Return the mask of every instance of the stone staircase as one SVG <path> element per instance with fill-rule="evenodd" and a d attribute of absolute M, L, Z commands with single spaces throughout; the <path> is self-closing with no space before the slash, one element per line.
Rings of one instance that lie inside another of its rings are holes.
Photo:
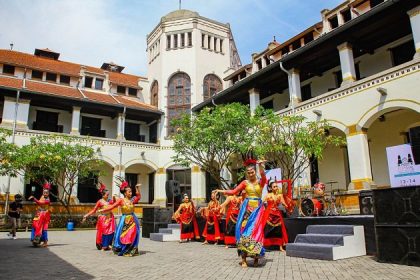
<path fill-rule="evenodd" d="M 150 240 L 163 242 L 170 241 L 180 241 L 180 233 L 181 229 L 179 224 L 168 224 L 168 228 L 160 228 L 158 233 L 151 233 L 150 236 Z"/>
<path fill-rule="evenodd" d="M 309 225 L 306 229 L 306 234 L 299 234 L 297 235 L 294 243 L 287 244 L 286 249 L 286 256 L 315 259 L 330 260 L 334 260 L 359 256 L 366 255 L 365 239 L 363 226 L 343 225 Z"/>

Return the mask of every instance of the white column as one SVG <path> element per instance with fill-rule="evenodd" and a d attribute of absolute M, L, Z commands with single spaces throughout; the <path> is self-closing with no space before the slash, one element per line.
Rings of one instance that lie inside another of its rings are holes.
<path fill-rule="evenodd" d="M 370 159 L 368 142 L 367 133 L 364 131 L 356 131 L 355 125 L 349 128 L 349 132 L 346 136 L 347 140 L 349 163 L 350 174 L 351 178 L 351 182 L 349 186 L 349 190 L 369 189 L 372 182 L 371 164 Z"/>
<path fill-rule="evenodd" d="M 71 131 L 70 134 L 75 135 L 80 135 L 79 126 L 80 128 L 80 119 L 81 107 L 73 106 L 72 117 Z"/>
<path fill-rule="evenodd" d="M 115 178 L 122 176 L 120 177 L 125 178 L 125 167 L 123 166 L 116 165 L 114 168 L 113 174 L 112 187 L 112 195 L 114 195 L 117 197 L 121 197 L 122 195 L 120 191 L 119 187 L 116 182 L 120 182 Z"/>
<path fill-rule="evenodd" d="M 16 102 L 16 98 L 8 97 L 4 97 L 4 103 L 2 119 L 1 127 L 12 128 L 15 118 Z M 30 100 L 19 99 L 18 104 L 18 109 L 16 117 L 16 128 L 21 129 L 28 129 L 28 123 L 30 104 Z"/>
<path fill-rule="evenodd" d="M 156 204 L 162 206 L 160 207 L 165 207 L 166 205 L 166 192 L 165 185 L 167 178 L 166 169 L 162 167 L 157 169 L 155 176 L 154 199 L 153 204 Z"/>
<path fill-rule="evenodd" d="M 267 65 L 265 57 L 261 57 L 261 62 L 262 68 L 265 68 Z"/>
<path fill-rule="evenodd" d="M 206 185 L 205 172 L 201 171 L 201 168 L 196 165 L 191 168 L 191 197 L 196 205 L 200 203 L 205 203 L 206 201 Z"/>
<path fill-rule="evenodd" d="M 342 85 L 343 85 L 356 81 L 356 73 L 354 63 L 354 59 L 353 55 L 352 46 L 348 43 L 346 42 L 341 44 L 337 47 L 339 51 L 340 62 L 342 74 L 342 81 L 343 79 Z"/>
<path fill-rule="evenodd" d="M 407 12 L 410 18 L 410 21 L 413 37 L 414 42 L 415 46 L 415 50 L 416 50 L 414 58 L 416 58 L 420 57 L 420 6 L 417 6 L 417 7 Z"/>
<path fill-rule="evenodd" d="M 252 113 L 255 111 L 256 107 L 260 105 L 260 97 L 259 90 L 255 88 L 253 88 L 249 90 L 250 105 L 250 109 Z"/>
<path fill-rule="evenodd" d="M 125 139 L 124 135 L 125 117 L 123 113 L 119 113 L 118 115 L 117 124 L 117 139 Z"/>
<path fill-rule="evenodd" d="M 289 89 L 289 93 L 291 101 L 295 104 L 301 102 L 302 99 L 301 94 L 300 75 L 299 69 L 293 68 L 290 70 L 290 74 L 291 73 L 288 78 Z M 291 106 L 291 104 L 288 105 Z"/>

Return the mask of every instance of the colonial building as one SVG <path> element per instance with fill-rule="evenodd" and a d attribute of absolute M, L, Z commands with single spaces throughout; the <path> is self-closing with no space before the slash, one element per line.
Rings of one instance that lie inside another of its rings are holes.
<path fill-rule="evenodd" d="M 192 109 L 196 111 L 213 103 L 241 102 L 249 105 L 253 110 L 258 104 L 271 109 L 282 115 L 301 115 L 310 120 L 327 119 L 332 127 L 327 133 L 343 136 L 346 140 L 346 145 L 336 148 L 330 147 L 326 149 L 322 160 L 314 163 L 297 185 L 309 185 L 319 178 L 322 182 L 332 182 L 326 186 L 332 189 L 340 189 L 347 209 L 354 214 L 358 212 L 358 192 L 375 186 L 388 188 L 390 184 L 386 154 L 386 147 L 410 142 L 409 129 L 420 125 L 420 7 L 418 1 L 348 0 L 331 10 L 321 10 L 321 20 L 283 43 L 271 42 L 266 49 L 252 56 L 252 63 L 241 68 L 224 79 L 230 86 Z"/>
<path fill-rule="evenodd" d="M 98 179 L 113 189 L 113 194 L 119 194 L 115 181 L 115 176 L 125 176 L 131 185 L 142 183 L 142 203 L 165 205 L 166 197 L 165 184 L 168 179 L 174 179 L 180 182 L 180 191 L 189 193 L 193 199 L 201 201 L 206 200 L 206 174 L 197 166 L 186 169 L 175 164 L 172 160 L 171 142 L 168 137 L 173 131 L 169 121 L 182 112 L 190 112 L 191 108 L 226 87 L 222 78 L 242 65 L 240 61 L 229 25 L 202 17 L 198 13 L 185 10 L 177 10 L 163 17 L 160 22 L 147 37 L 147 44 L 149 63 L 148 78 L 122 73 L 124 67 L 111 62 L 105 63 L 99 68 L 59 60 L 60 54 L 48 49 L 37 49 L 31 54 L 10 50 L 0 50 L 0 127 L 11 128 L 16 121 L 16 145 L 28 144 L 31 137 L 53 133 L 76 135 L 82 140 L 88 136 L 96 140 L 101 150 L 100 158 L 104 163 L 104 175 L 100 178 L 81 179 L 73 195 L 79 203 L 95 202 L 97 195 L 95 183 Z M 10 186 L 10 194 L 20 193 L 28 197 L 36 187 L 35 193 L 42 191 L 40 186 L 21 177 L 11 179 L 9 185 L 7 177 L 0 177 L 0 194 L 4 194 Z"/>
<path fill-rule="evenodd" d="M 188 192 L 195 201 L 205 201 L 212 181 L 198 166 L 182 167 L 173 163 L 170 136 L 174 131 L 169 122 L 182 112 L 198 111 L 206 106 L 231 102 L 248 103 L 252 110 L 258 105 L 273 109 L 280 115 L 300 114 L 311 120 L 327 119 L 332 127 L 327 133 L 343 136 L 347 141 L 346 145 L 326 149 L 322 160 L 314 163 L 297 185 L 310 185 L 317 178 L 324 182 L 333 182 L 327 187 L 341 190 L 346 207 L 352 212 L 358 212 L 358 191 L 377 186 L 390 186 L 385 147 L 409 142 L 408 130 L 420 124 L 420 106 L 418 90 L 420 86 L 420 7 L 416 0 L 348 0 L 333 9 L 321 11 L 321 20 L 284 42 L 270 42 L 266 49 L 252 55 L 252 63 L 242 66 L 229 25 L 205 18 L 192 11 L 178 10 L 165 15 L 147 37 L 148 70 L 146 78 L 122 73 L 123 67 L 110 62 L 99 68 L 59 60 L 59 53 L 46 49 L 37 49 L 33 55 L 10 50 L 0 50 L 0 105 L 1 127 L 11 128 L 15 120 L 17 125 L 16 142 L 20 146 L 29 142 L 29 138 L 53 132 L 76 135 L 82 138 L 88 135 L 99 141 L 106 175 L 99 179 L 117 192 L 113 177 L 117 175 L 124 176 L 133 184 L 142 182 L 142 202 L 164 205 L 167 198 L 165 183 L 172 178 L 180 183 L 181 192 Z M 93 202 L 93 181 L 81 181 L 74 195 L 81 202 Z M 11 180 L 10 189 L 12 194 L 19 193 L 28 194 L 33 183 L 18 177 Z M 1 194 L 7 189 L 8 179 L 3 176 L 0 180 Z"/>

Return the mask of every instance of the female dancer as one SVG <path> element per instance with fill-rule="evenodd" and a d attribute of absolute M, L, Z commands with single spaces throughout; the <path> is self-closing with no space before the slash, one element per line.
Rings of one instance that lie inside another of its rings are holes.
<path fill-rule="evenodd" d="M 50 202 L 49 195 L 49 191 L 51 187 L 50 183 L 46 182 L 43 186 L 43 193 L 39 200 L 31 196 L 27 199 L 32 200 L 38 205 L 37 211 L 33 220 L 31 235 L 31 239 L 32 243 L 35 247 L 39 246 L 41 242 L 43 242 L 42 247 L 47 247 L 48 243 L 48 227 L 50 220 L 50 215 L 49 208 Z"/>
<path fill-rule="evenodd" d="M 235 236 L 239 255 L 241 255 L 242 259 L 240 263 L 243 267 L 247 267 L 246 257 L 252 257 L 254 260 L 254 266 L 258 266 L 258 258 L 264 256 L 265 252 L 263 245 L 264 235 L 263 230 L 265 225 L 264 216 L 264 208 L 261 200 L 262 190 L 266 182 L 266 178 L 262 162 L 259 162 L 259 166 L 261 179 L 259 181 L 256 175 L 256 160 L 248 160 L 244 163 L 247 166 L 246 170 L 247 180 L 242 181 L 234 190 L 217 190 L 219 192 L 230 195 L 239 193 L 244 189 L 246 193 L 246 197 L 243 202 L 239 213 L 235 231 Z"/>
<path fill-rule="evenodd" d="M 264 200 L 267 204 L 266 209 L 267 222 L 264 228 L 264 247 L 275 246 L 279 246 L 280 251 L 284 251 L 284 247 L 288 242 L 288 238 L 287 233 L 283 219 L 282 214 L 279 208 L 281 203 L 287 207 L 282 194 L 278 193 L 278 187 L 277 182 L 271 181 L 268 186 L 268 193 Z"/>
<path fill-rule="evenodd" d="M 115 219 L 113 213 L 110 211 L 99 214 L 96 226 L 97 231 L 96 240 L 96 246 L 98 250 L 111 250 L 112 241 L 114 236 L 115 228 Z M 110 204 L 115 203 L 115 197 L 111 200 L 109 197 L 109 192 L 106 188 L 106 186 L 100 183 L 99 193 L 101 194 L 102 198 L 98 200 L 94 208 L 88 213 L 84 216 L 82 222 L 86 221 L 86 218 L 97 212 L 100 208 L 105 210 Z"/>
<path fill-rule="evenodd" d="M 188 194 L 184 194 L 183 203 L 179 206 L 178 210 L 174 213 L 173 217 L 181 226 L 180 243 L 187 241 L 187 242 L 194 238 L 198 239 L 200 238 L 199 233 L 198 226 L 195 215 L 195 208 L 193 202 L 189 200 Z"/>
<path fill-rule="evenodd" d="M 229 245 L 236 245 L 235 232 L 236 225 L 241 203 L 242 203 L 243 199 L 242 196 L 238 196 L 233 195 L 229 196 L 228 196 L 224 203 L 220 206 L 222 215 L 223 214 L 225 214 L 226 210 L 226 206 L 227 208 L 226 219 L 226 225 L 224 239 L 225 244 L 225 248 L 229 248 Z"/>
<path fill-rule="evenodd" d="M 113 204 L 105 209 L 102 209 L 97 212 L 101 213 L 106 212 L 111 210 L 117 207 L 121 208 L 122 215 L 116 230 L 113 248 L 114 253 L 120 256 L 131 256 L 138 255 L 138 246 L 140 230 L 139 222 L 134 212 L 134 205 L 140 200 L 141 196 L 139 189 L 142 184 L 136 184 L 136 196 L 132 198 L 132 191 L 127 181 L 123 181 L 120 186 L 120 191 L 125 197 L 119 199 Z"/>
<path fill-rule="evenodd" d="M 212 241 L 216 246 L 219 240 L 223 240 L 223 236 L 220 231 L 220 205 L 218 200 L 220 196 L 216 190 L 211 193 L 211 200 L 208 204 L 207 208 L 203 209 L 205 214 L 206 222 L 205 227 L 203 232 L 203 236 L 206 240 L 202 244 L 208 244 L 208 241 Z"/>

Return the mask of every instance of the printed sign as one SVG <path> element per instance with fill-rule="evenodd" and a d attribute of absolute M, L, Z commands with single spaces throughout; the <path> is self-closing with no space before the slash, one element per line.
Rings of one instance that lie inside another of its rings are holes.
<path fill-rule="evenodd" d="M 388 163 L 389 172 L 391 187 L 398 187 L 413 186 L 420 185 L 420 165 L 415 165 L 413 158 L 411 147 L 409 144 L 403 144 L 405 145 L 394 146 L 386 148 Z"/>

